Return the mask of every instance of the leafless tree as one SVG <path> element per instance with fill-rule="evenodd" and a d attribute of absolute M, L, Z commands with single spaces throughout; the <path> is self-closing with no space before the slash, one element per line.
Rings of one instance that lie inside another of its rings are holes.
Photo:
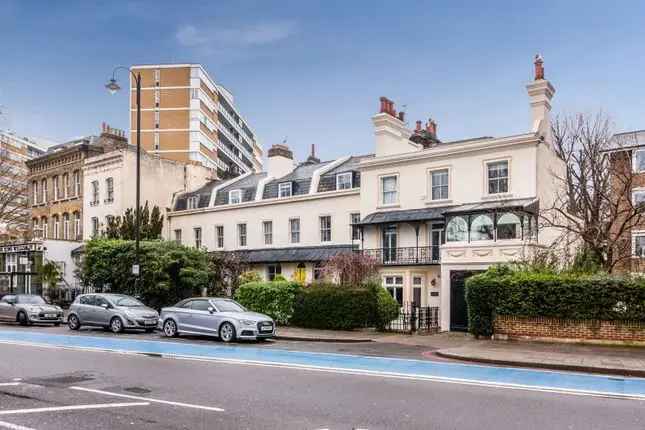
<path fill-rule="evenodd" d="M 27 175 L 28 173 L 20 154 L 11 150 L 5 142 L 0 145 L 0 230 L 3 236 L 12 238 L 26 236 L 29 230 L 29 221 Z"/>
<path fill-rule="evenodd" d="M 578 237 L 585 252 L 592 256 L 609 273 L 631 256 L 631 229 L 640 223 L 645 212 L 645 206 L 634 204 L 631 197 L 637 175 L 632 167 L 631 153 L 627 148 L 631 145 L 628 139 L 614 139 L 610 118 L 602 113 L 593 115 L 558 116 L 552 123 L 552 137 L 555 150 L 566 166 L 563 172 L 553 172 L 560 189 L 551 207 L 544 208 L 541 218 L 543 225 L 557 228 L 570 236 Z"/>

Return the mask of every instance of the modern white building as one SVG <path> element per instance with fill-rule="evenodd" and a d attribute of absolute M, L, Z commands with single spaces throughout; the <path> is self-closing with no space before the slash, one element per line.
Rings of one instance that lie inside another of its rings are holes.
<path fill-rule="evenodd" d="M 464 330 L 467 324 L 464 283 L 467 277 L 494 264 L 525 258 L 538 248 L 551 245 L 559 236 L 559 232 L 540 227 L 538 221 L 541 210 L 552 205 L 558 190 L 555 176 L 563 171 L 564 165 L 551 146 L 549 113 L 555 89 L 544 77 L 542 59 L 535 57 L 535 80 L 527 85 L 531 116 L 527 134 L 498 137 L 482 137 L 442 143 L 437 136 L 437 125 L 431 119 L 424 129 L 418 120 L 416 130 L 406 128 L 403 113 L 396 114 L 393 101 L 381 97 L 381 111 L 373 117 L 375 136 L 375 154 L 320 163 L 312 156 L 306 163 L 294 164 L 289 149 L 277 144 L 270 151 L 267 172 L 245 175 L 229 182 L 213 182 L 198 191 L 179 195 L 169 216 L 167 237 L 211 250 L 240 252 L 268 280 L 279 272 L 288 278 L 310 281 L 316 277 L 316 271 L 330 256 L 340 252 L 362 252 L 377 259 L 384 286 L 402 305 L 407 302 L 440 308 L 441 330 Z"/>
<path fill-rule="evenodd" d="M 104 229 L 109 217 L 123 216 L 127 208 L 136 208 L 136 147 L 132 145 L 125 145 L 114 150 L 85 159 L 83 163 L 83 188 L 85 192 L 83 202 L 83 239 L 88 240 L 96 236 Z M 142 150 L 140 163 L 141 171 L 141 206 L 147 202 L 151 211 L 154 206 L 158 206 L 163 216 L 171 206 L 174 195 L 201 186 L 213 176 L 214 172 L 205 166 L 194 163 L 185 163 L 162 158 Z"/>

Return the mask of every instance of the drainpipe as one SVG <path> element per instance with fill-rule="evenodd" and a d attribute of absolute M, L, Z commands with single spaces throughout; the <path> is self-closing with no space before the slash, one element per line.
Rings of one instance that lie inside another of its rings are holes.
<path fill-rule="evenodd" d="M 418 265 L 419 261 L 419 235 L 420 225 L 418 222 L 416 225 L 415 223 L 416 242 L 416 262 Z"/>

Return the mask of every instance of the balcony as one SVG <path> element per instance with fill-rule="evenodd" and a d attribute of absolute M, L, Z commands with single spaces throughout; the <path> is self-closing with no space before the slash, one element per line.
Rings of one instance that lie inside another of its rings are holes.
<path fill-rule="evenodd" d="M 438 244 L 431 246 L 407 247 L 388 248 L 366 249 L 358 251 L 377 260 L 378 264 L 386 266 L 419 265 L 431 265 L 440 263 L 440 248 Z"/>

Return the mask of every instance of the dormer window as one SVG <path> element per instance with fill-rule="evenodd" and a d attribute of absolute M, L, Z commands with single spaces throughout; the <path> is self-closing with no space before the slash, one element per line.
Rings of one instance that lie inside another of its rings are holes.
<path fill-rule="evenodd" d="M 187 199 L 187 208 L 190 209 L 195 209 L 198 207 L 198 203 L 199 199 L 197 196 L 192 196 Z"/>
<path fill-rule="evenodd" d="M 349 189 L 353 188 L 353 173 L 351 172 L 344 172 L 346 173 L 341 173 L 336 176 L 336 189 L 338 190 L 342 190 Z"/>
<path fill-rule="evenodd" d="M 286 182 L 284 183 L 280 183 L 278 187 L 278 197 L 280 198 L 284 198 L 292 196 L 292 183 L 290 182 Z"/>
<path fill-rule="evenodd" d="M 229 191 L 229 204 L 240 204 L 242 201 L 242 190 L 238 189 L 237 190 L 233 190 Z"/>

